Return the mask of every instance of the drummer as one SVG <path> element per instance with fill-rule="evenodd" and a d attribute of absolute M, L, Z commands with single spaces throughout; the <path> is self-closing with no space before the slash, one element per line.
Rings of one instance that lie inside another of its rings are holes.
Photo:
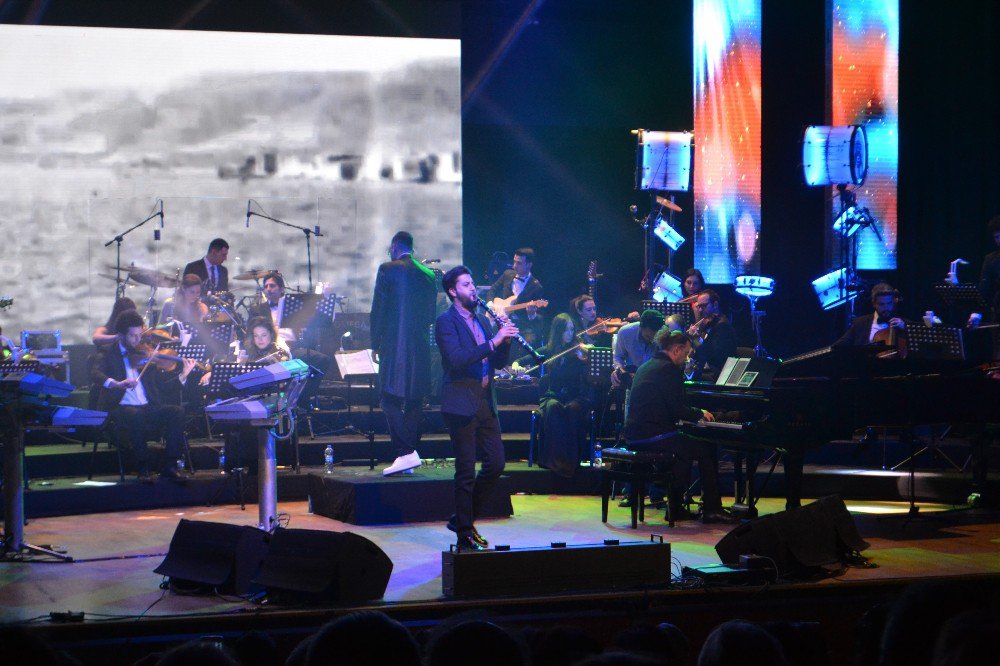
<path fill-rule="evenodd" d="M 197 276 L 201 279 L 203 288 L 206 293 L 228 292 L 228 271 L 222 264 L 227 260 L 229 245 L 223 238 L 215 238 L 210 243 L 205 257 L 188 263 L 183 272 L 185 276 L 192 274 Z"/>

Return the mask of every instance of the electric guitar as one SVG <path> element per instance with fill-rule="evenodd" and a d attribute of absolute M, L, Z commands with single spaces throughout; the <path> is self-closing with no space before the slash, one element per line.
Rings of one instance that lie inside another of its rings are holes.
<path fill-rule="evenodd" d="M 548 306 L 548 301 L 543 299 L 530 301 L 518 304 L 513 304 L 518 296 L 513 295 L 507 299 L 499 298 L 495 298 L 491 301 L 490 306 L 497 315 L 503 317 L 508 313 L 531 307 L 544 308 Z"/>

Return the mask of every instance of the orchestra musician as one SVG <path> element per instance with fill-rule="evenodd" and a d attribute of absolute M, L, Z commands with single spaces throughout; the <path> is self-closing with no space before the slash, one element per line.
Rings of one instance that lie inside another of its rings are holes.
<path fill-rule="evenodd" d="M 203 283 L 202 278 L 192 273 L 187 273 L 183 277 L 178 288 L 172 296 L 165 301 L 161 314 L 161 321 L 165 322 L 174 321 L 189 326 L 193 326 L 205 320 L 209 313 L 208 307 L 201 301 Z"/>
<path fill-rule="evenodd" d="M 486 549 L 488 543 L 475 528 L 474 521 L 504 468 L 505 457 L 496 407 L 493 382 L 494 371 L 505 366 L 510 352 L 510 339 L 519 332 L 510 320 L 503 319 L 496 330 L 486 317 L 477 313 L 477 291 L 468 267 L 458 265 L 445 273 L 441 282 L 453 305 L 438 317 L 435 324 L 435 338 L 442 357 L 443 375 L 441 410 L 455 453 L 455 515 L 447 527 L 457 533 L 457 548 L 461 551 Z M 475 473 L 477 446 L 482 449 L 483 463 L 477 477 Z"/>
<path fill-rule="evenodd" d="M 508 299 L 513 296 L 517 296 L 512 305 L 543 298 L 543 287 L 539 280 L 531 274 L 534 260 L 534 250 L 529 247 L 521 247 L 514 251 L 512 268 L 504 271 L 490 289 L 489 299 L 497 298 Z M 535 308 L 526 308 L 529 313 Z"/>
<path fill-rule="evenodd" d="M 694 346 L 695 350 L 688 368 L 692 379 L 705 381 L 714 380 L 725 363 L 727 358 L 734 355 L 736 350 L 736 336 L 734 327 L 721 312 L 719 293 L 711 289 L 703 289 L 696 297 L 691 306 L 697 321 L 688 328 L 687 333 Z"/>
<path fill-rule="evenodd" d="M 131 299 L 127 297 L 116 298 L 109 319 L 92 333 L 92 343 L 99 346 L 109 344 L 117 341 L 118 337 L 114 330 L 114 324 L 118 316 L 125 310 L 131 310 L 135 311 L 137 308 L 135 302 Z"/>
<path fill-rule="evenodd" d="M 598 313 L 595 299 L 587 293 L 575 298 L 571 301 L 571 310 L 578 339 L 585 344 L 604 347 L 609 347 L 613 337 L 602 327 L 598 327 Z"/>
<path fill-rule="evenodd" d="M 699 269 L 693 267 L 686 270 L 682 283 L 683 298 L 690 298 L 695 296 L 705 288 L 705 280 L 703 275 Z"/>
<path fill-rule="evenodd" d="M 307 381 L 299 400 L 300 404 L 307 404 L 318 392 L 323 374 L 328 371 L 332 363 L 332 358 L 315 349 L 319 342 L 321 331 L 332 326 L 332 320 L 318 308 L 311 315 L 303 330 L 301 339 L 297 336 L 292 324 L 290 312 L 286 307 L 287 303 L 285 281 L 280 272 L 272 271 L 265 276 L 263 283 L 263 291 L 264 301 L 249 308 L 248 313 L 250 318 L 263 317 L 270 318 L 278 332 L 279 339 L 283 341 L 294 357 L 300 359 L 320 372 Z M 326 285 L 323 291 L 323 299 L 331 295 L 330 285 Z"/>
<path fill-rule="evenodd" d="M 272 320 L 267 317 L 256 317 L 247 324 L 247 335 L 243 342 L 246 363 L 270 364 L 286 361 L 293 357 L 287 345 L 278 335 Z"/>
<path fill-rule="evenodd" d="M 657 352 L 636 371 L 629 399 L 624 431 L 628 448 L 636 451 L 663 450 L 674 454 L 673 478 L 671 515 L 680 520 L 693 517 L 680 512 L 679 501 L 690 484 L 691 462 L 697 460 L 702 482 L 702 522 L 732 522 L 722 509 L 715 446 L 678 431 L 677 422 L 681 420 L 696 421 L 701 420 L 714 421 L 713 413 L 687 405 L 686 401 L 684 367 L 692 351 L 691 341 L 686 334 L 663 327 L 655 336 Z"/>
<path fill-rule="evenodd" d="M 434 273 L 413 257 L 413 235 L 401 230 L 392 237 L 389 249 L 390 261 L 380 264 L 376 277 L 370 319 L 372 350 L 379 364 L 380 405 L 386 418 L 391 441 L 395 451 L 395 459 L 382 473 L 387 476 L 420 467 L 421 462 L 417 447 L 420 442 L 423 404 L 430 391 L 430 355 L 429 332 L 435 316 L 436 290 Z"/>
<path fill-rule="evenodd" d="M 987 225 L 987 229 L 998 249 L 985 255 L 982 267 L 979 288 L 984 300 L 992 309 L 992 322 L 1000 322 L 1000 215 L 992 218 Z"/>
<path fill-rule="evenodd" d="M 655 338 L 657 332 L 664 326 L 664 315 L 656 310 L 646 310 L 640 316 L 639 320 L 622 326 L 614 337 L 613 348 L 613 362 L 614 368 L 611 375 L 611 384 L 615 387 L 620 386 L 624 378 L 652 357 L 657 349 Z"/>
<path fill-rule="evenodd" d="M 553 318 L 547 344 L 536 351 L 543 357 L 544 372 L 539 383 L 541 394 L 538 406 L 542 416 L 542 433 L 538 455 L 539 465 L 562 477 L 571 478 L 576 474 L 580 462 L 587 454 L 587 427 L 586 418 L 592 402 L 584 345 L 576 340 L 574 321 L 568 313 L 562 313 Z M 513 363 L 515 374 L 519 367 L 534 363 L 534 356 L 528 354 Z"/>
<path fill-rule="evenodd" d="M 196 362 L 190 359 L 179 359 L 179 373 L 161 370 L 150 357 L 153 350 L 143 346 L 144 322 L 136 310 L 125 310 L 117 317 L 113 328 L 118 340 L 99 349 L 92 371 L 92 381 L 102 388 L 97 405 L 99 410 L 108 412 L 117 427 L 125 432 L 136 462 L 138 477 L 141 482 L 150 483 L 155 479 L 150 475 L 151 461 L 146 442 L 149 437 L 162 433 L 165 441 L 164 458 L 160 466 L 160 478 L 181 479 L 175 461 L 184 453 L 183 410 L 179 406 L 166 403 L 163 396 L 178 382 L 183 385 Z"/>
<path fill-rule="evenodd" d="M 832 346 L 864 346 L 872 343 L 879 331 L 895 328 L 900 331 L 905 331 L 906 325 L 904 320 L 896 315 L 896 309 L 899 299 L 899 292 L 886 282 L 879 282 L 871 289 L 871 301 L 874 311 L 870 314 L 857 317 L 843 335 Z"/>
<path fill-rule="evenodd" d="M 191 274 L 197 275 L 202 281 L 206 292 L 211 293 L 228 291 L 228 271 L 223 265 L 228 256 L 229 245 L 223 238 L 215 238 L 210 243 L 205 256 L 201 259 L 195 260 L 187 264 L 183 272 L 184 275 Z"/>

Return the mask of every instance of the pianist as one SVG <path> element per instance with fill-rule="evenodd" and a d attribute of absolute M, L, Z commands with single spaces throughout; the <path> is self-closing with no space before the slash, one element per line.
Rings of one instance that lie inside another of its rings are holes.
<path fill-rule="evenodd" d="M 679 502 L 690 482 L 692 460 L 698 462 L 702 483 L 703 503 L 702 522 L 729 522 L 729 518 L 722 510 L 715 449 L 714 445 L 679 432 L 676 426 L 679 420 L 699 421 L 714 421 L 714 417 L 710 412 L 686 405 L 684 368 L 692 351 L 690 339 L 684 333 L 664 327 L 656 334 L 655 341 L 658 347 L 652 358 L 638 368 L 630 394 L 624 432 L 628 449 L 650 451 L 657 450 L 675 454 L 672 495 L 673 502 Z M 673 515 L 682 516 L 677 507 L 671 507 Z"/>

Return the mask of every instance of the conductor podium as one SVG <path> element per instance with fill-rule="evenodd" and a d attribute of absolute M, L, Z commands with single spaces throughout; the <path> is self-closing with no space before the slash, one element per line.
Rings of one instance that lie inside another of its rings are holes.
<path fill-rule="evenodd" d="M 206 414 L 213 420 L 244 424 L 258 429 L 258 528 L 271 532 L 278 526 L 277 513 L 277 474 L 276 441 L 290 439 L 295 430 L 295 410 L 298 399 L 310 374 L 310 367 L 300 359 L 295 359 L 261 367 L 230 377 L 229 384 L 237 391 L 254 391 L 255 394 L 231 398 L 206 406 Z"/>

